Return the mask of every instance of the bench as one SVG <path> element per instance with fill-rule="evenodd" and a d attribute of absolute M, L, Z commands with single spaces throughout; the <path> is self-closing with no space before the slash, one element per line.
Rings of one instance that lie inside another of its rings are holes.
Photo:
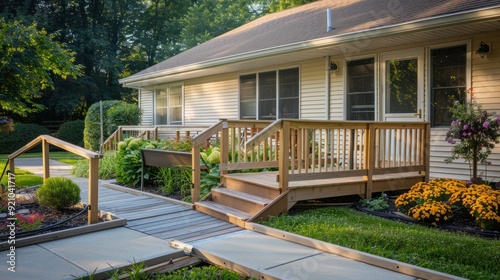
<path fill-rule="evenodd" d="M 146 166 L 162 167 L 173 168 L 179 168 L 192 169 L 192 154 L 187 152 L 169 151 L 165 150 L 151 149 L 141 149 L 142 168 L 141 173 L 141 190 L 142 192 L 144 181 L 144 170 Z"/>

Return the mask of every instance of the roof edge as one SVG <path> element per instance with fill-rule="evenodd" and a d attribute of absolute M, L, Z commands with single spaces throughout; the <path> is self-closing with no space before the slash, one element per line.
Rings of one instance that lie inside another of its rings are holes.
<path fill-rule="evenodd" d="M 371 38 L 387 36 L 397 33 L 407 33 L 447 27 L 468 23 L 491 20 L 496 18 L 500 20 L 500 5 L 486 8 L 433 17 L 391 25 L 357 31 L 334 36 L 282 45 L 270 48 L 253 51 L 200 62 L 187 65 L 154 72 L 140 75 L 133 75 L 123 79 L 119 79 L 119 83 L 125 86 L 133 87 L 133 83 L 150 79 L 187 72 L 201 70 L 222 65 L 275 55 L 304 50 L 315 47 L 324 47 L 346 43 L 361 38 Z"/>

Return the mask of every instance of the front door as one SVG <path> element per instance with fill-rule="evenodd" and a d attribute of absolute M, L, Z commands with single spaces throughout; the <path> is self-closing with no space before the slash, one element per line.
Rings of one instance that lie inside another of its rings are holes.
<path fill-rule="evenodd" d="M 424 110 L 424 98 L 423 81 L 424 77 L 423 60 L 424 56 L 423 49 L 409 51 L 385 53 L 381 55 L 381 69 L 380 74 L 381 80 L 380 84 L 381 88 L 382 108 L 382 120 L 387 121 L 403 121 L 407 122 L 414 121 L 425 121 Z"/>

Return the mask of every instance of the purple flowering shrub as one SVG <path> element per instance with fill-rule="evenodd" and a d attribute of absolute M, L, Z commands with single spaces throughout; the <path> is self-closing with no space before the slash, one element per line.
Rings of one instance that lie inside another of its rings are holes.
<path fill-rule="evenodd" d="M 452 151 L 451 157 L 444 160 L 448 163 L 461 157 L 471 165 L 472 171 L 472 180 L 477 179 L 477 163 L 485 163 L 496 143 L 500 142 L 500 117 L 493 113 L 485 111 L 476 101 L 471 98 L 472 100 L 463 104 L 457 101 L 454 104 L 450 109 L 453 120 L 446 135 L 446 139 L 449 143 L 454 145 Z"/>

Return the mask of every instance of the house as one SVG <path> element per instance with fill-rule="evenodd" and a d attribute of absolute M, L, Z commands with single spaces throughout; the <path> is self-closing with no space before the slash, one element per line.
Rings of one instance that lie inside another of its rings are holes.
<path fill-rule="evenodd" d="M 471 88 L 477 101 L 486 110 L 500 112 L 500 0 L 444 0 L 423 1 L 401 0 L 326 0 L 312 3 L 262 17 L 126 78 L 119 80 L 124 86 L 139 89 L 139 105 L 143 111 L 142 125 L 176 124 L 181 125 L 210 125 L 221 119 L 244 119 L 273 120 L 281 118 L 294 118 L 318 120 L 415 121 L 429 122 L 431 126 L 431 138 L 430 176 L 469 179 L 469 165 L 459 160 L 447 165 L 443 160 L 450 155 L 451 145 L 444 140 L 450 121 L 448 108 L 455 100 L 470 99 L 467 90 Z M 491 180 L 500 178 L 500 147 L 488 158 L 492 165 L 481 165 L 480 175 Z"/>

